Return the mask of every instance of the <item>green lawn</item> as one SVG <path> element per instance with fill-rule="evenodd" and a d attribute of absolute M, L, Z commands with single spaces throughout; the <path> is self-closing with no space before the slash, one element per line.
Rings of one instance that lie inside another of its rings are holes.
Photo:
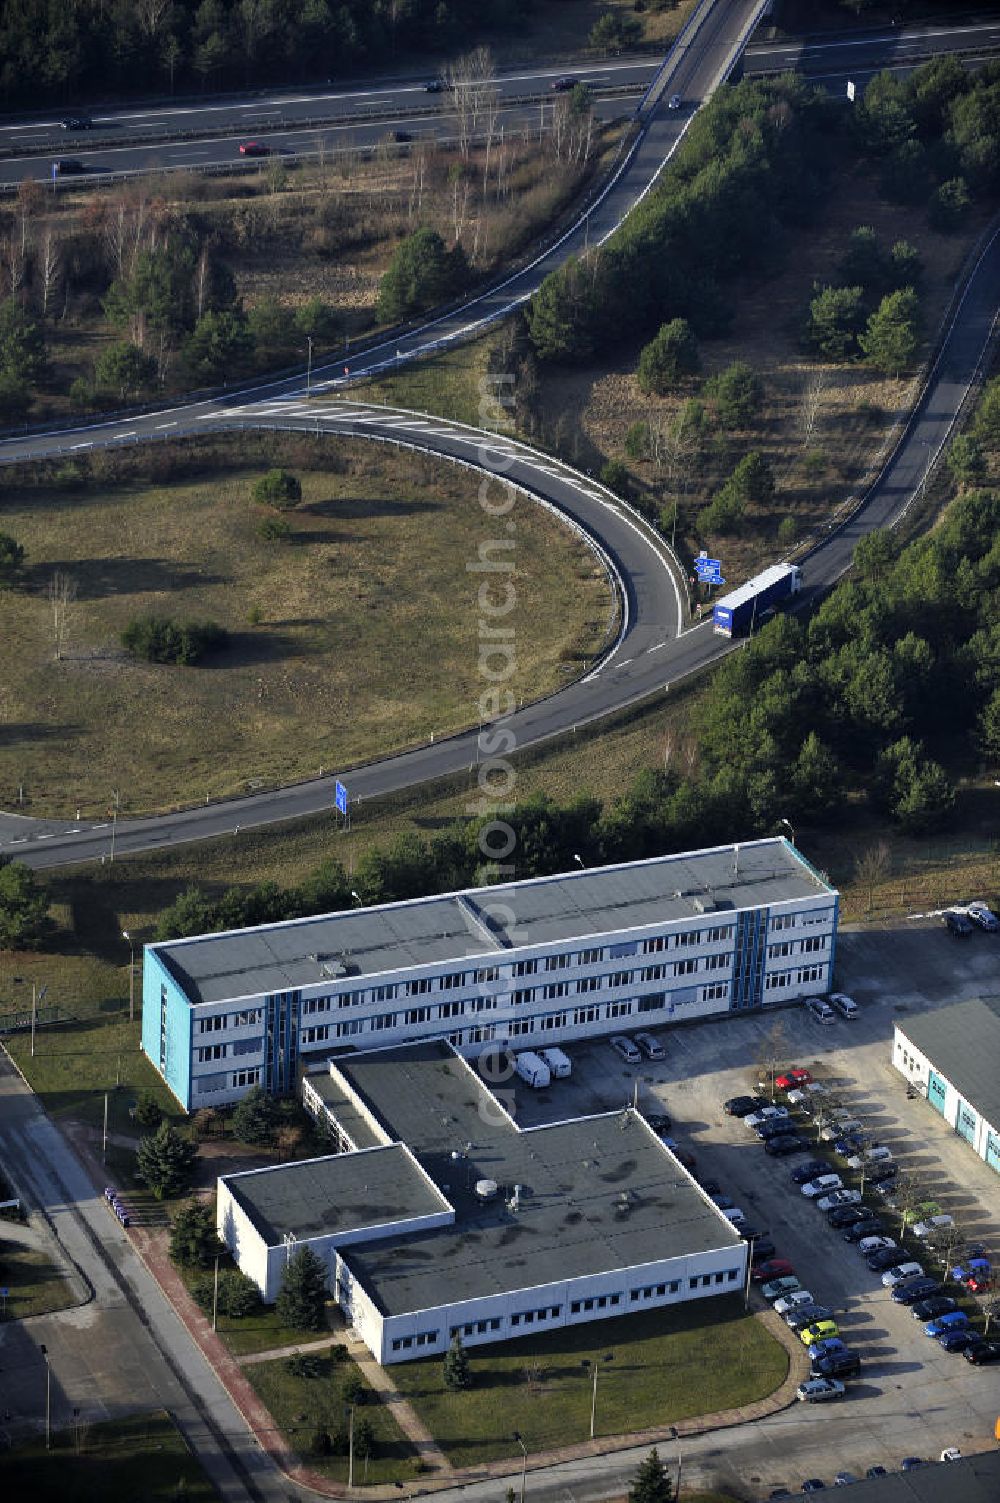
<path fill-rule="evenodd" d="M 10 1499 L 30 1498 L 33 1503 L 94 1503 L 98 1500 L 115 1499 L 130 1503 L 172 1503 L 183 1497 L 184 1503 L 212 1503 L 219 1497 L 168 1415 L 163 1412 L 80 1428 L 79 1434 L 71 1430 L 54 1433 L 52 1449 L 47 1452 L 42 1441 L 6 1454 L 0 1464 L 4 1496 Z"/>
<path fill-rule="evenodd" d="M 333 1435 L 345 1426 L 346 1410 L 339 1396 L 341 1378 L 355 1366 L 348 1358 L 336 1363 L 328 1356 L 318 1361 L 316 1378 L 294 1377 L 288 1370 L 287 1359 L 249 1365 L 243 1370 L 290 1445 L 314 1468 L 337 1482 L 347 1482 L 348 1463 L 346 1455 L 324 1457 L 311 1452 L 312 1439 L 319 1428 Z M 415 1452 L 384 1405 L 374 1402 L 355 1408 L 355 1425 L 364 1417 L 371 1421 L 376 1447 L 366 1466 L 362 1456 L 355 1455 L 355 1484 L 385 1484 L 413 1478 L 420 1468 Z"/>
<path fill-rule="evenodd" d="M 443 1385 L 440 1357 L 393 1366 L 392 1377 L 402 1395 L 411 1402 L 455 1466 L 469 1466 L 521 1454 L 512 1433 L 519 1430 L 530 1452 L 587 1439 L 593 1386 L 582 1361 L 614 1353 L 613 1361 L 600 1364 L 595 1431 L 599 1435 L 623 1434 L 745 1404 L 773 1393 L 788 1373 L 788 1355 L 757 1320 L 744 1314 L 742 1299 L 731 1297 L 613 1319 L 482 1349 L 469 1348 L 473 1387 L 466 1392 L 449 1392 Z"/>
<path fill-rule="evenodd" d="M 62 1274 L 42 1252 L 19 1243 L 16 1228 L 9 1228 L 0 1221 L 0 1282 L 8 1291 L 0 1316 L 0 1321 L 11 1321 L 68 1308 L 78 1302 L 71 1288 Z"/>
<path fill-rule="evenodd" d="M 145 1056 L 139 1052 L 139 1018 L 130 1026 L 126 1013 L 97 1013 L 76 1022 L 53 1026 L 37 1032 L 34 1058 L 30 1053 L 29 1035 L 18 1034 L 6 1040 L 9 1051 L 48 1111 L 53 1117 L 71 1116 L 99 1128 L 103 1124 L 104 1094 L 108 1095 L 108 1132 L 136 1132 L 128 1111 L 140 1090 L 151 1092 L 166 1115 L 179 1116 L 177 1104 Z M 72 969 L 68 957 L 65 968 Z"/>
<path fill-rule="evenodd" d="M 333 1339 L 330 1333 L 304 1331 L 284 1326 L 280 1321 L 274 1306 L 262 1306 L 252 1314 L 236 1319 L 223 1314 L 218 1315 L 217 1329 L 234 1355 L 239 1356 L 321 1340 L 325 1333 L 329 1344 Z M 207 1274 L 211 1275 L 212 1269 L 181 1267 L 175 1264 L 175 1270 L 189 1289 Z M 220 1260 L 220 1270 L 235 1267 L 228 1255 Z"/>

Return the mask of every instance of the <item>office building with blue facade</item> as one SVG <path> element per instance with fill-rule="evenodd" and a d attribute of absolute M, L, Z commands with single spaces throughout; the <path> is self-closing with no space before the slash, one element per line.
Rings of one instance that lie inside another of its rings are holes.
<path fill-rule="evenodd" d="M 338 1053 L 442 1037 L 468 1058 L 486 1045 L 535 1048 L 633 1027 L 649 1028 L 792 1001 L 830 988 L 838 917 L 838 893 L 788 841 L 766 839 L 222 933 L 145 946 L 142 1048 L 186 1110 L 235 1102 L 254 1084 L 278 1095 L 296 1090 L 300 1073 Z"/>

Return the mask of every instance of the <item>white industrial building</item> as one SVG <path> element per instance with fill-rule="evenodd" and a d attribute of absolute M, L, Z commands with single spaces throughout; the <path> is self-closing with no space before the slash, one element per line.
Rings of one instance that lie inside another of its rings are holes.
<path fill-rule="evenodd" d="M 1000 999 L 973 999 L 925 1012 L 895 1023 L 892 1062 L 909 1083 L 923 1093 L 928 1101 L 987 1164 L 1000 1173 Z"/>
<path fill-rule="evenodd" d="M 286 922 L 145 946 L 142 1048 L 186 1111 L 235 1102 L 254 1084 L 276 1094 L 294 1092 L 303 1068 L 349 1049 L 441 1036 L 471 1058 L 489 1043 L 531 1048 L 638 1026 L 647 1028 L 795 1000 L 830 988 L 838 914 L 838 894 L 785 839 L 766 839 Z"/>
<path fill-rule="evenodd" d="M 241 1269 L 257 1283 L 266 1301 L 277 1297 L 286 1261 L 305 1244 L 321 1258 L 343 1315 L 382 1364 L 445 1352 L 455 1332 L 469 1346 L 692 1300 L 742 1292 L 747 1270 L 748 1244 L 633 1108 L 522 1130 L 468 1062 L 448 1042 L 437 1040 L 376 1050 L 331 1061 L 328 1073 L 306 1081 L 306 1104 L 345 1150 L 330 1157 L 222 1177 L 218 1187 L 218 1229 Z"/>

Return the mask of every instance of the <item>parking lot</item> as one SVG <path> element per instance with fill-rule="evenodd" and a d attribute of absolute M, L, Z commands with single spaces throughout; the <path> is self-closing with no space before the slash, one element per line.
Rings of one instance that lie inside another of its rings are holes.
<path fill-rule="evenodd" d="M 905 928 L 840 934 L 836 985 L 859 1001 L 861 1016 L 823 1028 L 800 1007 L 659 1031 L 668 1058 L 630 1068 L 600 1039 L 568 1050 L 574 1060 L 574 1076 L 540 1092 L 518 1088 L 518 1117 L 525 1124 L 619 1107 L 637 1094 L 640 1108 L 669 1113 L 678 1145 L 696 1154 L 698 1177 L 715 1179 L 755 1226 L 773 1238 L 778 1256 L 790 1258 L 802 1283 L 834 1311 L 844 1340 L 864 1357 L 861 1378 L 850 1383 L 846 1400 L 818 1411 L 804 1404 L 754 1428 L 752 1473 L 763 1494 L 771 1485 L 799 1486 L 806 1475 L 824 1476 L 828 1485 L 841 1467 L 860 1475 L 875 1462 L 894 1469 L 906 1454 L 934 1458 L 949 1444 L 969 1452 L 993 1446 L 994 1423 L 1000 1411 L 1000 1365 L 977 1368 L 938 1347 L 904 1306 L 896 1305 L 863 1258 L 790 1181 L 799 1158 L 771 1158 L 745 1123 L 722 1112 L 724 1099 L 754 1090 L 767 1035 L 779 1017 L 785 1037 L 777 1063 L 802 1065 L 834 1090 L 931 1199 L 953 1216 L 968 1240 L 983 1243 L 995 1260 L 1000 1250 L 997 1177 L 923 1099 L 908 1099 L 905 1082 L 889 1063 L 893 1021 L 900 1016 L 1000 991 L 1000 937 L 981 934 L 956 942 L 936 920 Z"/>

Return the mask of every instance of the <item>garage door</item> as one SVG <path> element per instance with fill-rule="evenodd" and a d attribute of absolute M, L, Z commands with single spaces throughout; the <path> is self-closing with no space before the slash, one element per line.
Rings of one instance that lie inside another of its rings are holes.
<path fill-rule="evenodd" d="M 934 1071 L 930 1071 L 928 1085 L 928 1100 L 933 1107 L 943 1114 L 946 1094 L 946 1083 L 944 1079 L 937 1075 Z"/>
<path fill-rule="evenodd" d="M 959 1100 L 955 1126 L 958 1134 L 971 1143 L 974 1143 L 978 1121 L 978 1117 L 974 1110 L 965 1103 Z"/>
<path fill-rule="evenodd" d="M 986 1145 L 986 1163 L 996 1171 L 1000 1173 L 1000 1137 L 991 1132 L 987 1134 Z"/>

